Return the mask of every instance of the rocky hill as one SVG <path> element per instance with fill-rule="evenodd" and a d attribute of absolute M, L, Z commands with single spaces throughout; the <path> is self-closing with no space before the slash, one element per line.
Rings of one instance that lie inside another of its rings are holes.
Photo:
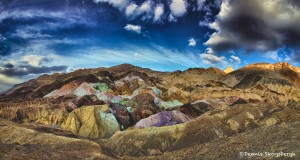
<path fill-rule="evenodd" d="M 30 159 L 44 159 L 45 157 L 38 155 L 39 151 L 49 155 L 50 159 L 64 159 L 69 156 L 73 159 L 91 158 L 96 159 L 117 159 L 121 158 L 130 159 L 197 159 L 201 156 L 201 159 L 236 159 L 240 152 L 226 151 L 227 148 L 234 147 L 242 149 L 249 152 L 254 150 L 253 145 L 266 151 L 277 151 L 296 152 L 299 159 L 300 151 L 300 143 L 288 143 L 298 137 L 298 132 L 300 117 L 300 69 L 287 63 L 279 63 L 273 64 L 261 63 L 250 65 L 233 71 L 225 72 L 216 68 L 191 68 L 184 71 L 160 72 L 127 64 L 107 68 L 81 69 L 70 73 L 47 75 L 43 75 L 35 79 L 16 85 L 0 95 L 0 156 L 6 159 L 20 159 L 20 157 L 26 157 Z M 285 144 L 269 143 L 267 138 L 259 141 L 249 141 L 256 135 L 275 137 L 282 135 L 294 136 L 289 139 L 277 138 L 276 142 Z M 84 146 L 86 150 L 81 150 L 74 145 Z M 33 155 L 26 155 L 26 150 L 30 150 Z M 62 155 L 68 150 L 74 151 L 66 155 Z M 211 152 L 214 147 L 218 152 Z"/>

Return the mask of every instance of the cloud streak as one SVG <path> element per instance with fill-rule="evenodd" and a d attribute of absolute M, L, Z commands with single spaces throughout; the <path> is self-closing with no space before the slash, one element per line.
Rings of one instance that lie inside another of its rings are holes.
<path fill-rule="evenodd" d="M 156 70 L 167 71 L 174 71 L 174 65 L 176 65 L 178 69 L 182 69 L 182 70 L 193 67 L 201 67 L 200 60 L 198 56 L 191 52 L 183 53 L 177 50 L 171 50 L 154 44 L 149 48 L 140 47 L 134 46 L 126 46 L 126 49 L 122 48 L 118 49 L 114 49 L 94 47 L 90 48 L 86 50 L 79 50 L 76 52 L 74 54 L 76 58 L 70 56 L 70 61 L 72 61 L 74 66 L 79 66 L 84 68 L 87 66 L 85 65 L 88 61 L 90 66 L 98 67 L 99 66 L 110 66 L 119 64 L 124 63 L 129 63 L 140 66 L 145 67 L 149 67 Z"/>

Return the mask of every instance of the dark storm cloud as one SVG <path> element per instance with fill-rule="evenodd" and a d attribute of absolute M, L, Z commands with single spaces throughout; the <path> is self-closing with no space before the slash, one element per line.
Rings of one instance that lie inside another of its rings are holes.
<path fill-rule="evenodd" d="M 210 27 L 216 30 L 216 31 L 205 44 L 216 52 L 219 52 L 242 48 L 247 51 L 268 51 L 275 50 L 282 47 L 287 46 L 300 49 L 300 27 L 299 29 L 300 21 L 300 2 L 297 0 L 279 0 L 275 1 L 271 0 L 228 0 L 224 0 L 222 5 L 221 10 L 214 23 L 210 24 Z M 300 55 L 295 55 L 295 59 L 300 58 Z"/>
<path fill-rule="evenodd" d="M 29 65 L 14 66 L 7 64 L 0 68 L 0 74 L 2 74 L 8 76 L 18 76 L 18 77 L 27 75 L 32 74 L 40 74 L 54 72 L 59 72 L 66 71 L 67 67 L 68 66 L 50 66 L 52 67 L 43 66 L 37 67 Z"/>
<path fill-rule="evenodd" d="M 8 68 L 13 68 L 14 66 L 14 65 L 10 63 L 6 63 L 8 64 L 3 65 L 3 67 Z"/>

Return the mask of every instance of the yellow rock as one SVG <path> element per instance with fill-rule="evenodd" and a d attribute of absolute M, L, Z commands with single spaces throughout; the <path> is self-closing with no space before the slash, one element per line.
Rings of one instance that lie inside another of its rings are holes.
<path fill-rule="evenodd" d="M 119 125 L 117 121 L 112 113 L 108 113 L 102 112 L 108 110 L 107 106 L 103 105 L 105 106 L 89 106 L 76 109 L 69 114 L 69 116 L 66 121 L 62 124 L 61 128 L 72 132 L 72 133 L 80 136 L 92 138 L 109 137 L 117 131 L 119 131 Z"/>

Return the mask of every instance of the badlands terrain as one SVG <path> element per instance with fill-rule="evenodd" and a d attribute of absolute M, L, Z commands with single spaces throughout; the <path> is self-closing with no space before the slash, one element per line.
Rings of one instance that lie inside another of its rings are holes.
<path fill-rule="evenodd" d="M 4 92 L 0 96 L 0 159 L 124 159 L 244 159 L 272 159 L 277 158 L 263 156 L 245 157 L 239 152 L 253 152 L 295 153 L 290 157 L 282 156 L 277 159 L 300 159 L 300 69 L 287 63 L 270 64 L 266 63 L 259 63 L 246 66 L 237 70 L 229 68 L 224 71 L 216 68 L 191 68 L 184 71 L 166 72 L 160 72 L 125 64 L 109 68 L 82 69 L 69 73 L 57 73 L 50 75 L 43 75 L 35 79 L 19 84 Z"/>

